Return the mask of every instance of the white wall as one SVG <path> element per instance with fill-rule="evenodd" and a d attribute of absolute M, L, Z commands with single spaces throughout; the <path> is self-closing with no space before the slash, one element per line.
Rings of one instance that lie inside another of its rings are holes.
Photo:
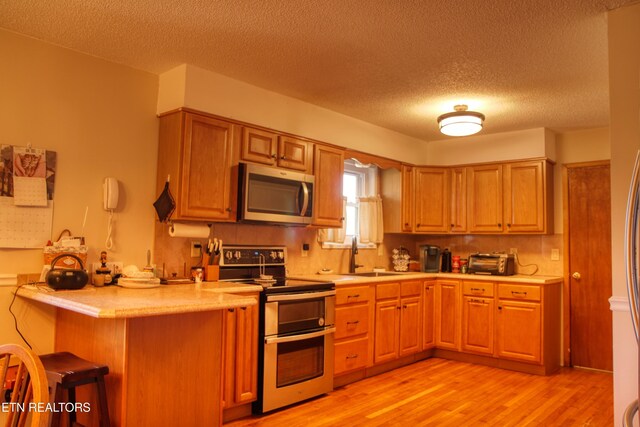
<path fill-rule="evenodd" d="M 635 156 L 640 146 L 640 24 L 640 3 L 608 12 L 609 31 L 609 65 L 611 118 L 610 125 L 611 151 L 611 179 L 612 197 L 611 201 L 612 239 L 612 294 L 614 300 L 626 300 L 626 289 L 623 247 L 625 215 L 628 190 Z M 630 316 L 628 311 L 622 308 L 613 311 L 614 401 L 614 413 L 616 426 L 620 424 L 625 407 L 633 400 L 638 398 L 638 369 L 637 346 L 630 324 Z"/>
<path fill-rule="evenodd" d="M 86 206 L 88 211 L 84 234 L 91 249 L 89 261 L 96 261 L 106 239 L 107 215 L 102 206 L 102 185 L 104 177 L 113 176 L 119 180 L 121 194 L 119 207 L 115 215 L 114 234 L 115 248 L 110 253 L 111 259 L 141 265 L 146 262 L 146 250 L 153 247 L 153 227 L 158 124 L 155 112 L 157 100 L 158 76 L 65 49 L 0 29 L 0 58 L 4 58 L 0 66 L 0 144 L 24 145 L 29 144 L 57 152 L 57 167 L 52 238 L 56 238 L 63 229 L 68 228 L 76 235 L 81 235 Z M 43 263 L 42 249 L 0 249 L 0 273 L 32 273 L 41 271 Z"/>

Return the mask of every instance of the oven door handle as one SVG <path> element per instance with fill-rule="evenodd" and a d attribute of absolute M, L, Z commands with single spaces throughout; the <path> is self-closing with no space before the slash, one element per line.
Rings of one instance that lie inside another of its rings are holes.
<path fill-rule="evenodd" d="M 318 337 L 331 334 L 336 331 L 336 327 L 329 327 L 322 330 L 300 335 L 287 336 L 281 337 L 269 337 L 265 338 L 265 344 L 274 344 L 299 341 Z"/>
<path fill-rule="evenodd" d="M 322 297 L 332 296 L 336 295 L 335 289 L 330 291 L 318 292 L 313 292 L 297 294 L 275 295 L 271 295 L 267 296 L 267 302 L 290 301 L 304 300 L 311 299 L 324 298 Z"/>

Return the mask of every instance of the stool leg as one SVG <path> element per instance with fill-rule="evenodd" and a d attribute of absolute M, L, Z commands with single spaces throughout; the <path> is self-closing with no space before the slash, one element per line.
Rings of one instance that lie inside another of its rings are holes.
<path fill-rule="evenodd" d="M 75 387 L 72 387 L 68 388 L 68 402 L 69 402 L 74 405 L 73 406 L 73 410 L 69 413 L 69 426 L 72 427 L 76 421 L 76 413 L 75 408 L 76 398 Z"/>
<path fill-rule="evenodd" d="M 52 402 L 54 403 L 63 402 L 63 389 L 59 383 L 53 383 L 52 387 L 53 389 L 51 393 L 53 397 Z M 51 427 L 59 427 L 61 419 L 61 412 L 57 410 L 59 408 L 54 408 L 57 409 L 53 411 L 50 423 Z"/>
<path fill-rule="evenodd" d="M 108 409 L 106 389 L 103 375 L 98 375 L 96 382 L 97 387 L 98 391 L 98 397 L 100 408 L 100 427 L 110 427 L 110 421 Z"/>

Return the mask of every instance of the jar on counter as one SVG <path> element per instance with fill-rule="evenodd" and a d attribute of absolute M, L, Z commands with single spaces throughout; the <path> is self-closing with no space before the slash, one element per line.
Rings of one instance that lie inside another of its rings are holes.
<path fill-rule="evenodd" d="M 467 274 L 468 270 L 468 259 L 460 259 L 460 270 L 462 274 Z"/>
<path fill-rule="evenodd" d="M 456 255 L 452 256 L 452 273 L 459 273 L 460 271 L 460 261 L 461 257 L 459 255 Z"/>

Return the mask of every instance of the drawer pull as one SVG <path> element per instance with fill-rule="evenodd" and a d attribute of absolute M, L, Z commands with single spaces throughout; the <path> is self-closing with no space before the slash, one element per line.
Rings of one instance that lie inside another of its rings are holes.
<path fill-rule="evenodd" d="M 347 321 L 346 324 L 349 325 L 355 325 L 359 324 L 359 320 L 355 320 L 357 321 Z"/>
<path fill-rule="evenodd" d="M 360 294 L 357 294 L 353 295 L 349 295 L 348 294 L 347 299 L 354 298 L 359 298 L 360 296 Z"/>
<path fill-rule="evenodd" d="M 234 308 L 229 308 L 228 311 L 229 312 L 233 313 L 235 310 Z"/>
<path fill-rule="evenodd" d="M 486 290 L 483 288 L 471 288 L 470 290 L 474 292 L 483 292 Z"/>
<path fill-rule="evenodd" d="M 350 354 L 346 356 L 346 359 L 355 359 L 359 357 L 359 355 L 357 354 Z"/>
<path fill-rule="evenodd" d="M 482 300 L 476 299 L 471 298 L 470 300 L 469 298 L 469 302 L 479 304 L 484 305 L 488 304 L 486 302 Z"/>
<path fill-rule="evenodd" d="M 520 291 L 511 291 L 512 295 L 517 296 L 526 296 L 527 294 L 527 293 L 525 290 L 524 292 Z"/>

